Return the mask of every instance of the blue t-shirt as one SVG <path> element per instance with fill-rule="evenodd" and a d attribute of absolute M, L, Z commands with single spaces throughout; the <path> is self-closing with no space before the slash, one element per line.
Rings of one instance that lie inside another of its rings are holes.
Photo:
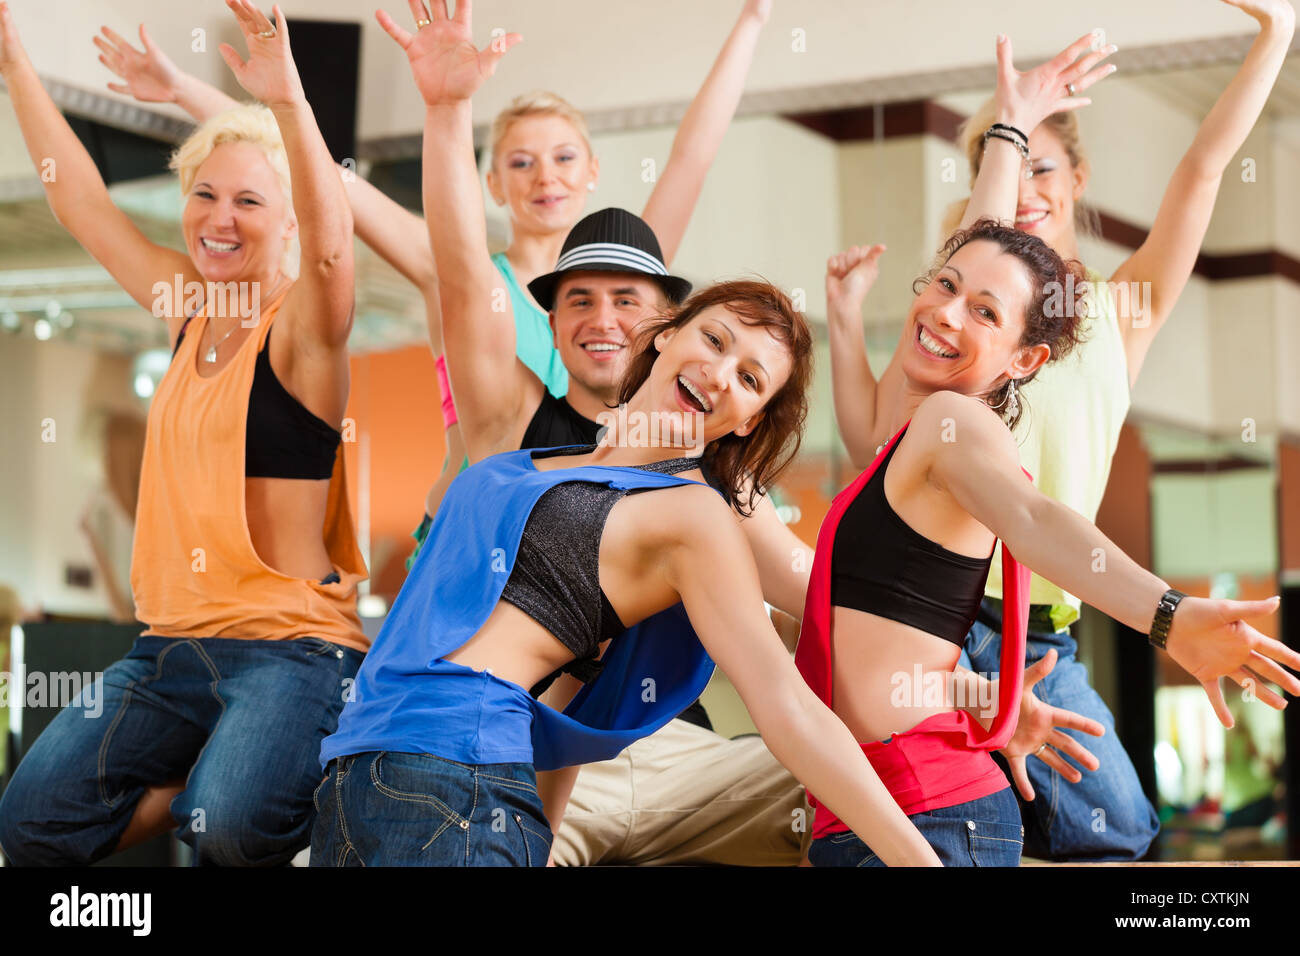
<path fill-rule="evenodd" d="M 616 637 L 604 654 L 600 676 L 583 687 L 562 714 L 533 699 L 523 686 L 443 660 L 477 633 L 495 607 L 513 569 L 523 531 L 535 503 L 548 489 L 564 481 L 591 481 L 630 491 L 694 483 L 690 479 L 630 467 L 588 466 L 539 471 L 532 462 L 533 449 L 494 455 L 464 471 L 450 486 L 422 548 L 376 640 L 362 663 L 335 733 L 323 739 L 320 756 L 323 767 L 333 758 L 377 750 L 430 754 L 465 763 L 530 762 L 542 770 L 609 759 L 636 740 L 657 731 L 700 696 L 714 670 L 680 603 L 643 621 Z"/>

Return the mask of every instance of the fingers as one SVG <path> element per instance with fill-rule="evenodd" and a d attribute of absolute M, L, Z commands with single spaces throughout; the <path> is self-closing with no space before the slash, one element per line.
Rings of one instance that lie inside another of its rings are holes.
<path fill-rule="evenodd" d="M 1281 686 L 1289 693 L 1293 695 L 1300 695 L 1300 680 L 1257 651 L 1252 650 L 1248 668 L 1252 671 Z"/>
<path fill-rule="evenodd" d="M 1100 765 L 1099 759 L 1081 743 L 1068 735 L 1057 730 L 1053 730 L 1048 737 L 1049 746 L 1068 756 L 1091 771 L 1097 770 Z M 1045 756 L 1047 751 L 1043 751 Z"/>
<path fill-rule="evenodd" d="M 496 65 L 508 50 L 523 39 L 521 34 L 512 32 L 493 39 L 484 53 L 489 59 L 490 67 L 494 72 Z"/>
<path fill-rule="evenodd" d="M 121 94 L 127 95 L 131 95 L 130 87 L 124 84 L 108 83 L 107 86 L 111 91 Z"/>
<path fill-rule="evenodd" d="M 1059 74 L 1063 72 L 1092 47 L 1096 36 L 1095 32 L 1089 32 L 1075 41 L 1048 63 L 1048 67 Z"/>
<path fill-rule="evenodd" d="M 1300 670 L 1300 653 L 1274 639 L 1259 635 L 1251 644 L 1252 649 L 1294 670 Z"/>
<path fill-rule="evenodd" d="M 157 49 L 146 29 L 145 25 L 142 22 L 139 27 L 139 36 L 145 51 L 151 54 L 157 53 Z"/>
<path fill-rule="evenodd" d="M 1286 700 L 1276 693 L 1260 675 L 1249 668 L 1243 667 L 1228 676 L 1248 694 L 1263 703 L 1277 710 L 1283 710 L 1286 705 Z"/>
<path fill-rule="evenodd" d="M 472 22 L 472 4 L 471 0 L 457 0 L 456 7 L 456 12 L 453 19 L 457 22 L 468 25 Z M 445 9 L 445 0 L 442 1 Z"/>
<path fill-rule="evenodd" d="M 114 44 L 118 50 L 127 49 L 133 49 L 127 41 L 108 27 L 104 25 L 101 30 L 105 37 Z"/>
<path fill-rule="evenodd" d="M 1082 779 L 1082 773 L 1066 761 L 1055 751 L 1050 747 L 1037 756 L 1047 765 L 1071 783 L 1079 783 Z"/>
<path fill-rule="evenodd" d="M 1013 782 L 1021 795 L 1026 801 L 1033 802 L 1035 794 L 1027 773 L 1024 757 L 1008 757 L 1007 762 L 1012 774 Z"/>
<path fill-rule="evenodd" d="M 244 35 L 246 39 L 250 37 L 252 32 L 252 22 L 251 18 L 247 13 L 241 0 L 226 0 L 227 7 L 233 14 L 241 31 Z"/>
<path fill-rule="evenodd" d="M 1069 710 L 1053 707 L 1050 712 L 1051 716 L 1051 723 L 1053 727 L 1075 730 L 1098 737 L 1104 736 L 1105 727 L 1099 722 Z"/>
<path fill-rule="evenodd" d="M 278 5 L 274 5 L 272 9 L 274 19 L 274 23 L 268 22 L 268 29 L 273 29 L 277 33 L 275 38 L 286 50 L 289 46 L 289 30 L 287 19 Z"/>
<path fill-rule="evenodd" d="M 1202 681 L 1201 684 L 1214 709 L 1216 716 L 1225 728 L 1230 729 L 1234 726 L 1235 722 L 1225 702 L 1220 682 L 1218 678 L 1210 680 Z"/>
<path fill-rule="evenodd" d="M 383 29 L 405 50 L 413 42 L 413 36 L 395 22 L 390 15 L 381 9 L 376 11 L 376 18 Z"/>
<path fill-rule="evenodd" d="M 223 43 L 218 46 L 218 51 L 232 71 L 237 77 L 241 75 L 245 67 L 245 63 L 235 49 L 228 44 Z"/>
<path fill-rule="evenodd" d="M 996 43 L 996 51 L 997 69 L 999 77 L 999 83 L 1007 82 L 1014 79 L 1015 72 L 1013 64 L 1012 46 L 1009 36 L 999 34 Z"/>
<path fill-rule="evenodd" d="M 1056 649 L 1050 649 L 1043 657 L 1026 668 L 1024 672 L 1022 693 L 1027 690 L 1040 680 L 1049 674 L 1053 668 L 1056 661 Z"/>

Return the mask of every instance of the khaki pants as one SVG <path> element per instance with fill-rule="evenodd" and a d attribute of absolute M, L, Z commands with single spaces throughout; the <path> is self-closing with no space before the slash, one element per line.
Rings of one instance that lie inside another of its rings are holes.
<path fill-rule="evenodd" d="M 812 819 L 801 784 L 772 756 L 758 736 L 730 740 L 681 720 L 674 720 L 658 732 L 635 743 L 611 760 L 582 767 L 551 851 L 555 865 L 679 865 L 798 866 L 810 839 Z"/>

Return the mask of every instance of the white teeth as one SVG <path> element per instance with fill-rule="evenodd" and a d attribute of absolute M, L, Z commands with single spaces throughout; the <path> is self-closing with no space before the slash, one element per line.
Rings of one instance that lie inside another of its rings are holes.
<path fill-rule="evenodd" d="M 924 327 L 920 327 L 919 336 L 919 341 L 925 350 L 939 357 L 948 358 L 956 357 L 957 353 L 949 351 L 946 349 L 926 332 Z"/>
<path fill-rule="evenodd" d="M 213 251 L 220 252 L 230 252 L 235 250 L 240 247 L 238 243 L 227 243 L 203 238 L 201 241 L 205 247 Z"/>
<path fill-rule="evenodd" d="M 619 345 L 600 343 L 591 343 L 582 347 L 588 351 L 615 351 L 624 347 Z"/>
<path fill-rule="evenodd" d="M 683 377 L 679 375 L 679 382 L 701 405 L 705 412 L 712 412 L 712 407 L 705 396 L 689 381 Z"/>
<path fill-rule="evenodd" d="M 1038 211 L 1016 216 L 1015 221 L 1018 224 L 1022 224 L 1035 223 L 1045 219 L 1047 215 L 1047 211 Z"/>

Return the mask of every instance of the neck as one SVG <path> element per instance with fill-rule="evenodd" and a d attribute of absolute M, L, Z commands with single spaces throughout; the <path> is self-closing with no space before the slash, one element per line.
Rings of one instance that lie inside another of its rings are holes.
<path fill-rule="evenodd" d="M 1051 246 L 1062 259 L 1068 260 L 1072 259 L 1081 261 L 1079 254 L 1076 230 L 1072 226 Z"/>
<path fill-rule="evenodd" d="M 613 386 L 599 390 L 592 390 L 570 375 L 569 386 L 565 399 L 574 410 L 584 417 L 593 421 L 597 420 L 601 413 L 614 411 L 618 395 L 618 386 Z"/>
<path fill-rule="evenodd" d="M 680 416 L 649 407 L 642 389 L 633 395 L 625 408 L 604 410 L 606 414 L 599 420 L 607 429 L 592 457 L 594 464 L 609 464 L 628 463 L 645 464 L 681 458 L 701 458 L 707 445 L 707 441 L 687 442 L 683 436 L 684 428 L 666 426 L 666 422 Z"/>

